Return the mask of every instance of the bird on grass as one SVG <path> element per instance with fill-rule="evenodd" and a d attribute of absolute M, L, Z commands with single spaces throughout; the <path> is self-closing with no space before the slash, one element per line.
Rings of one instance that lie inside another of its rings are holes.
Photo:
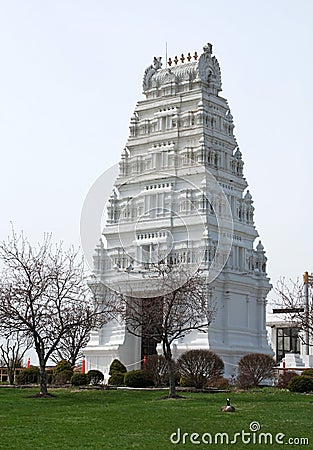
<path fill-rule="evenodd" d="M 235 408 L 230 404 L 230 398 L 227 398 L 226 401 L 226 405 L 225 405 L 221 407 L 221 411 L 226 412 L 235 412 Z"/>

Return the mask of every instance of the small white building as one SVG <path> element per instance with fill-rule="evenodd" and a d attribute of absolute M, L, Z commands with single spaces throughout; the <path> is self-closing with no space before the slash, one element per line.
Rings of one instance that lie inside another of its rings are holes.
<path fill-rule="evenodd" d="M 313 345 L 306 346 L 305 339 L 303 333 L 300 329 L 299 325 L 294 321 L 290 320 L 285 314 L 271 313 L 267 313 L 267 325 L 270 330 L 269 334 L 270 334 L 271 345 L 274 351 L 276 360 L 280 368 L 285 368 L 291 370 L 302 370 L 306 368 L 313 368 Z"/>
<path fill-rule="evenodd" d="M 144 74 L 143 83 L 144 98 L 138 102 L 130 121 L 130 134 L 120 160 L 120 170 L 108 207 L 108 219 L 102 236 L 103 240 L 96 249 L 94 260 L 94 275 L 105 285 L 128 293 L 139 298 L 149 297 L 149 277 L 154 263 L 162 259 L 171 264 L 182 264 L 201 267 L 208 274 L 209 294 L 217 303 L 217 315 L 206 334 L 194 332 L 175 343 L 173 350 L 176 357 L 186 350 L 203 348 L 213 350 L 224 360 L 226 376 L 231 376 L 241 356 L 253 352 L 273 354 L 268 342 L 265 321 L 267 295 L 271 287 L 266 271 L 266 258 L 263 246 L 259 240 L 254 221 L 254 205 L 243 170 L 244 162 L 233 132 L 234 122 L 227 100 L 221 96 L 222 87 L 220 66 L 212 51 L 212 45 L 206 44 L 201 55 L 188 53 L 171 59 L 163 66 L 160 58 L 155 58 Z M 156 352 L 156 344 L 151 344 L 129 334 L 124 323 L 114 321 L 92 334 L 89 344 L 84 350 L 88 370 L 94 367 L 106 374 L 113 359 L 118 358 L 130 369 L 139 368 L 144 356 Z"/>

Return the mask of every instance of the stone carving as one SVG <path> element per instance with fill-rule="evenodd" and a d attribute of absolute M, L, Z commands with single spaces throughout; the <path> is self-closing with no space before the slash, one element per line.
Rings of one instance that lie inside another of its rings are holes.
<path fill-rule="evenodd" d="M 212 52 L 212 44 L 208 43 L 203 47 L 204 54 L 205 53 L 209 53 L 211 56 Z"/>
<path fill-rule="evenodd" d="M 153 66 L 156 70 L 161 69 L 162 67 L 162 61 L 161 63 L 162 57 L 154 57 Z"/>
<path fill-rule="evenodd" d="M 177 82 L 177 79 L 175 75 L 169 70 L 168 71 L 165 75 L 163 80 L 164 84 L 173 83 Z"/>
<path fill-rule="evenodd" d="M 217 91 L 222 91 L 221 74 L 220 67 L 218 62 L 215 56 L 212 57 L 212 44 L 207 44 L 203 49 L 204 51 L 199 58 L 198 67 L 200 79 L 204 82 L 209 83 L 212 87 L 216 87 Z"/>
<path fill-rule="evenodd" d="M 145 71 L 143 79 L 143 89 L 144 91 L 149 89 L 149 84 L 152 77 L 156 71 L 155 67 L 152 65 L 150 65 Z"/>
<path fill-rule="evenodd" d="M 144 91 L 148 89 L 149 89 L 150 81 L 152 77 L 155 73 L 158 70 L 162 68 L 162 66 L 161 57 L 154 57 L 153 64 L 150 65 L 145 71 L 143 79 L 143 89 Z"/>

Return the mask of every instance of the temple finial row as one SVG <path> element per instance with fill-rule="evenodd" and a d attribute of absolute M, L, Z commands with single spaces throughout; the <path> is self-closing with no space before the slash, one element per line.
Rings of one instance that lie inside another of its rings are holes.
<path fill-rule="evenodd" d="M 174 63 L 176 66 L 180 60 L 182 64 L 183 63 L 184 63 L 186 59 L 189 63 L 192 59 L 192 58 L 196 61 L 198 59 L 198 55 L 196 51 L 192 57 L 190 53 L 189 51 L 186 57 L 182 53 L 181 56 L 178 60 L 177 54 L 172 61 L 171 57 L 170 59 L 169 57 L 168 61 L 168 65 L 170 66 Z"/>

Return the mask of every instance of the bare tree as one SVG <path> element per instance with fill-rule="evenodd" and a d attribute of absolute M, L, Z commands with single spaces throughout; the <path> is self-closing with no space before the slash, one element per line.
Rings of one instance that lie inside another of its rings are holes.
<path fill-rule="evenodd" d="M 7 336 L 3 336 L 4 340 L 0 345 L 0 353 L 1 363 L 7 368 L 8 378 L 9 384 L 13 384 L 15 375 L 16 368 L 22 367 L 23 358 L 27 350 L 31 348 L 32 343 L 28 336 L 19 332 L 14 332 Z"/>
<path fill-rule="evenodd" d="M 72 326 L 68 332 L 62 336 L 59 343 L 56 348 L 55 352 L 52 353 L 51 358 L 56 363 L 63 359 L 69 361 L 73 369 L 77 362 L 83 355 L 83 349 L 88 344 L 91 331 L 101 328 L 107 322 L 116 317 L 116 298 L 115 293 L 108 289 L 101 283 L 99 283 L 93 274 L 88 279 L 88 285 L 94 297 L 94 301 L 98 306 L 97 310 L 86 307 L 85 303 L 76 306 L 75 314 L 78 320 L 76 324 Z"/>
<path fill-rule="evenodd" d="M 129 332 L 139 337 L 151 339 L 162 344 L 163 353 L 167 362 L 169 377 L 169 397 L 176 397 L 175 378 L 175 370 L 172 349 L 174 341 L 195 330 L 206 332 L 208 327 L 214 316 L 215 308 L 212 304 L 208 304 L 208 288 L 205 277 L 199 270 L 192 274 L 181 266 L 177 270 L 169 265 L 163 266 L 159 265 L 156 269 L 157 276 L 154 280 L 155 284 L 153 297 L 145 298 L 138 298 L 123 294 L 119 296 L 122 314 Z"/>
<path fill-rule="evenodd" d="M 313 335 L 313 304 L 311 300 L 308 305 L 306 305 L 304 291 L 304 284 L 298 280 L 295 282 L 291 280 L 288 282 L 283 278 L 277 282 L 276 292 L 279 296 L 276 312 L 280 312 L 290 322 L 294 323 L 303 333 L 299 333 L 299 337 L 305 344 L 309 345 L 310 339 Z"/>
<path fill-rule="evenodd" d="M 73 328 L 86 325 L 86 317 L 92 316 L 96 318 L 99 326 L 105 321 L 107 306 L 104 298 L 101 305 L 96 301 L 87 284 L 82 261 L 77 251 L 72 248 L 66 251 L 63 250 L 62 244 L 52 245 L 51 236 L 46 235 L 42 243 L 33 247 L 22 234 L 18 236 L 12 230 L 12 235 L 7 241 L 0 244 L 0 258 L 3 264 L 0 286 L 0 328 L 5 332 L 21 332 L 31 338 L 38 357 L 40 369 L 40 394 L 47 395 L 47 389 L 46 374 L 45 370 L 47 362 L 59 345 L 62 338 L 69 334 Z M 81 314 L 83 310 L 87 314 Z"/>
<path fill-rule="evenodd" d="M 98 324 L 98 317 L 95 317 L 91 311 L 82 307 L 80 312 L 81 316 L 81 319 L 77 325 L 72 327 L 61 339 L 55 351 L 51 356 L 51 359 L 56 363 L 61 360 L 64 359 L 70 362 L 71 366 L 74 367 L 79 359 L 82 358 L 83 354 L 82 350 L 87 344 L 89 340 L 91 330 L 97 328 Z M 78 311 L 75 312 L 78 314 Z"/>

